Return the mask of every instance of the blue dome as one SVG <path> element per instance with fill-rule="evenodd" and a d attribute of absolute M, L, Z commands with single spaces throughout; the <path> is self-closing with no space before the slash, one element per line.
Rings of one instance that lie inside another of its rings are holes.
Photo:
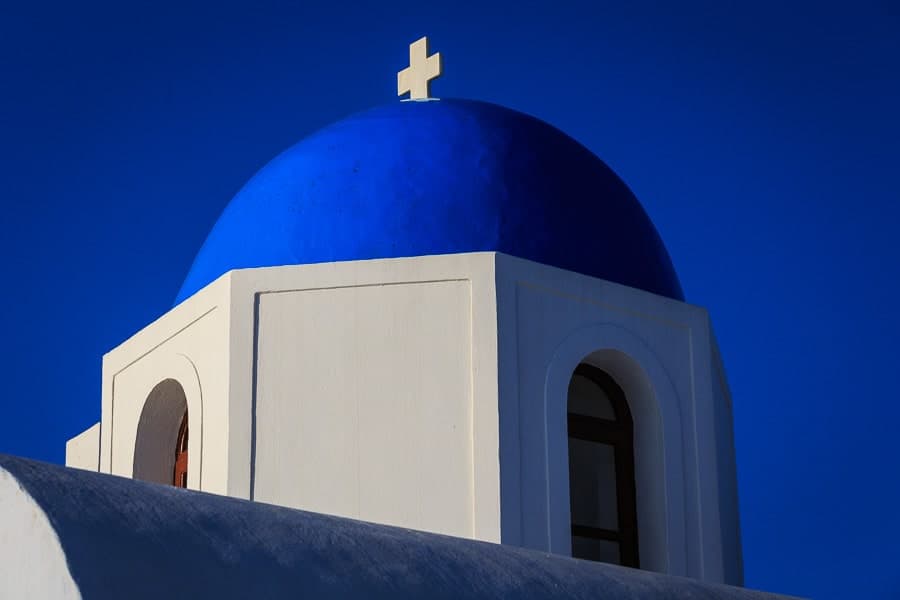
<path fill-rule="evenodd" d="M 662 241 L 637 199 L 608 166 L 572 138 L 538 119 L 492 104 L 463 99 L 425 102 L 398 102 L 354 115 L 316 133 L 281 154 L 254 176 L 227 206 L 199 252 L 176 300 L 180 302 L 230 269 L 481 251 L 496 251 L 631 286 L 675 299 L 683 299 L 681 287 Z"/>

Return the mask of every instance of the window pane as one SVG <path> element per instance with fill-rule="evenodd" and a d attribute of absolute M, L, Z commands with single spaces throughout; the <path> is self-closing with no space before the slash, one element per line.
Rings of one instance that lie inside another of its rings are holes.
<path fill-rule="evenodd" d="M 616 564 L 621 564 L 619 552 L 619 542 L 582 537 L 572 535 L 572 557 Z"/>
<path fill-rule="evenodd" d="M 587 377 L 575 373 L 570 381 L 568 389 L 568 412 L 588 416 L 611 420 L 615 420 L 616 416 L 611 402 L 603 388 Z"/>
<path fill-rule="evenodd" d="M 618 530 L 618 524 L 614 446 L 569 437 L 570 506 L 572 523 L 603 529 Z"/>

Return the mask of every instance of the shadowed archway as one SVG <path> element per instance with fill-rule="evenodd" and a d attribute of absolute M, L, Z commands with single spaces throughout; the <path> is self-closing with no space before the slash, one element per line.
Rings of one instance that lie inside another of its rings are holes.
<path fill-rule="evenodd" d="M 174 379 L 165 379 L 155 386 L 146 399 L 139 421 L 136 439 L 133 469 L 134 479 L 163 484 L 174 484 L 175 480 L 176 455 L 179 444 L 183 439 L 185 450 L 187 439 L 187 402 L 184 390 L 180 383 Z M 185 484 L 187 469 L 185 453 L 183 468 Z"/>

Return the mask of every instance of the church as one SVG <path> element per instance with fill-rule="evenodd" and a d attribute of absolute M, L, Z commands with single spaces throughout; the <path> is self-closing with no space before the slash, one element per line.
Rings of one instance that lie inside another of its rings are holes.
<path fill-rule="evenodd" d="M 0 456 L 1 553 L 8 598 L 296 597 L 409 598 L 776 598 L 744 588 L 731 400 L 708 311 L 686 302 L 665 245 L 638 200 L 613 170 L 570 136 L 531 116 L 481 101 L 430 98 L 429 83 L 442 72 L 424 37 L 410 46 L 410 66 L 398 73 L 398 93 L 410 98 L 353 115 L 310 136 L 272 160 L 230 201 L 201 248 L 171 310 L 103 356 L 101 421 L 66 443 L 66 468 Z"/>

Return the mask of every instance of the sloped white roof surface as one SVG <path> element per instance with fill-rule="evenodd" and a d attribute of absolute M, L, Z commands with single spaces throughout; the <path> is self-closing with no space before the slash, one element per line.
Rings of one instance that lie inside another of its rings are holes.
<path fill-rule="evenodd" d="M 713 600 L 773 600 L 779 596 L 503 546 L 384 526 L 152 484 L 0 455 L 0 557 L 0 596 L 56 598 L 114 599 L 205 598 L 233 599 L 292 598 L 520 598 Z M 29 560 L 13 560 L 24 548 Z M 23 517 L 35 526 L 22 528 Z"/>

